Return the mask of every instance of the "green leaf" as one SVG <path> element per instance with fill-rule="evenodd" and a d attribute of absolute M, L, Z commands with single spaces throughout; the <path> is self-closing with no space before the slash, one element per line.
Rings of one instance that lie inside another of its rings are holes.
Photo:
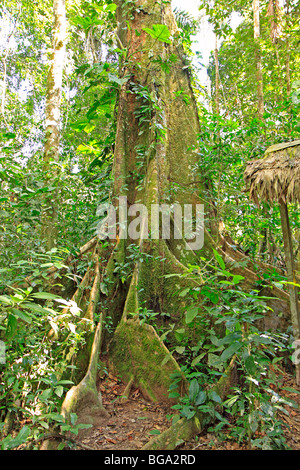
<path fill-rule="evenodd" d="M 55 421 L 60 423 L 64 423 L 64 418 L 61 414 L 57 413 L 49 413 L 45 415 L 44 414 L 44 418 L 51 419 Z"/>
<path fill-rule="evenodd" d="M 243 345 L 242 343 L 236 342 L 232 344 L 229 347 L 223 351 L 220 358 L 222 360 L 220 361 L 225 361 L 238 351 Z"/>
<path fill-rule="evenodd" d="M 0 302 L 4 303 L 8 305 L 13 305 L 14 302 L 12 300 L 9 296 L 5 295 L 0 295 Z"/>
<path fill-rule="evenodd" d="M 206 354 L 206 352 L 205 352 L 203 353 L 202 353 L 195 358 L 193 360 L 191 364 L 192 368 L 193 367 L 198 364 L 201 360 Z"/>
<path fill-rule="evenodd" d="M 207 396 L 206 392 L 204 391 L 200 391 L 196 398 L 195 402 L 195 406 L 198 406 L 204 403 L 205 403 Z"/>
<path fill-rule="evenodd" d="M 64 392 L 63 386 L 59 385 L 59 386 L 55 388 L 55 394 L 59 397 L 61 397 L 63 394 L 63 390 Z"/>
<path fill-rule="evenodd" d="M 239 340 L 242 336 L 241 332 L 233 332 L 235 333 L 230 333 L 228 334 L 223 338 L 219 340 L 219 345 L 222 345 L 235 342 Z"/>
<path fill-rule="evenodd" d="M 97 126 L 93 125 L 95 124 L 89 123 L 84 127 L 83 131 L 84 129 L 84 132 L 88 133 L 87 134 L 92 132 L 95 128 Z"/>
<path fill-rule="evenodd" d="M 39 423 L 43 428 L 48 429 L 49 429 L 49 424 L 47 422 L 43 421 L 39 421 Z"/>
<path fill-rule="evenodd" d="M 237 395 L 235 396 L 234 396 L 230 398 L 224 402 L 224 405 L 228 407 L 232 407 L 236 402 L 237 401 L 239 400 L 239 396 Z"/>
<path fill-rule="evenodd" d="M 14 308 L 12 308 L 12 311 L 14 315 L 27 323 L 31 323 L 32 322 L 32 318 L 27 314 L 26 313 Z"/>
<path fill-rule="evenodd" d="M 8 317 L 7 327 L 6 329 L 6 333 L 9 338 L 13 337 L 16 331 L 17 327 L 17 320 L 14 315 L 11 315 L 11 313 Z"/>
<path fill-rule="evenodd" d="M 221 368 L 222 364 L 222 359 L 221 361 L 220 356 L 216 355 L 217 354 L 208 353 L 208 364 L 210 367 L 219 368 L 217 369 Z"/>
<path fill-rule="evenodd" d="M 214 249 L 213 248 L 214 255 L 216 259 L 222 270 L 225 270 L 226 268 L 225 262 L 224 261 L 220 254 Z"/>
<path fill-rule="evenodd" d="M 128 80 L 128 78 L 119 78 L 117 75 L 109 73 L 108 76 L 108 80 L 111 82 L 117 83 L 118 85 L 122 85 L 126 83 Z"/>
<path fill-rule="evenodd" d="M 250 428 L 253 433 L 257 430 L 259 422 L 258 424 L 258 421 L 256 415 L 253 413 L 252 412 L 249 416 L 249 422 Z"/>
<path fill-rule="evenodd" d="M 77 428 L 80 429 L 88 429 L 94 426 L 91 424 L 87 424 L 81 423 L 77 425 Z"/>
<path fill-rule="evenodd" d="M 44 308 L 39 305 L 32 302 L 25 302 L 23 303 L 22 304 L 22 308 L 24 308 L 30 311 L 36 312 L 39 313 L 43 313 L 48 315 L 49 313 L 49 311 L 48 310 Z"/>
<path fill-rule="evenodd" d="M 185 350 L 185 347 L 183 346 L 177 346 L 175 349 L 178 354 L 183 354 Z"/>
<path fill-rule="evenodd" d="M 217 403 L 221 403 L 222 401 L 220 396 L 213 390 L 209 390 L 208 394 L 209 398 L 210 399 L 215 402 Z"/>
<path fill-rule="evenodd" d="M 108 11 L 112 13 L 116 11 L 117 7 L 118 6 L 114 3 L 112 3 L 110 4 L 105 6 L 105 11 Z"/>
<path fill-rule="evenodd" d="M 198 379 L 193 379 L 190 384 L 189 389 L 189 399 L 192 403 L 195 400 L 199 392 L 199 384 L 197 380 Z"/>
<path fill-rule="evenodd" d="M 167 26 L 162 24 L 154 24 L 153 26 L 152 24 L 152 29 L 148 28 L 143 28 L 144 31 L 148 33 L 151 37 L 155 39 L 166 43 L 171 44 L 170 36 L 170 32 Z"/>
<path fill-rule="evenodd" d="M 160 433 L 160 431 L 156 429 L 152 430 L 148 433 L 151 435 L 159 435 Z"/>
<path fill-rule="evenodd" d="M 247 370 L 247 372 L 251 375 L 255 375 L 256 369 L 257 369 L 255 363 L 253 356 L 248 356 L 245 361 L 245 366 Z"/>
<path fill-rule="evenodd" d="M 289 387 L 283 387 L 283 390 L 289 391 L 293 393 L 300 394 L 300 391 L 297 390 L 293 388 Z"/>
<path fill-rule="evenodd" d="M 52 392 L 52 389 L 50 388 L 45 390 L 40 394 L 40 401 L 45 402 L 48 400 Z"/>
<path fill-rule="evenodd" d="M 188 292 L 189 294 L 190 288 L 190 287 L 186 288 L 184 290 L 179 293 L 179 297 L 183 297 L 187 295 Z"/>
<path fill-rule="evenodd" d="M 196 410 L 194 409 L 192 409 L 187 405 L 182 408 L 181 413 L 185 418 L 190 419 L 194 417 L 196 413 Z"/>
<path fill-rule="evenodd" d="M 212 303 L 217 304 L 219 300 L 219 296 L 217 292 L 215 292 L 209 288 L 208 287 L 204 287 L 201 291 L 200 294 L 203 295 L 209 299 Z"/>
<path fill-rule="evenodd" d="M 240 281 L 244 279 L 244 277 L 239 275 L 234 275 L 233 278 L 233 282 L 234 284 L 238 284 Z"/>
<path fill-rule="evenodd" d="M 75 413 L 71 413 L 70 415 L 70 419 L 71 423 L 73 426 L 75 425 L 78 418 L 77 414 Z"/>
<path fill-rule="evenodd" d="M 198 313 L 199 309 L 198 307 L 190 307 L 186 312 L 186 318 L 185 320 L 187 324 L 191 323 L 194 320 Z"/>
<path fill-rule="evenodd" d="M 50 293 L 44 292 L 38 292 L 33 294 L 32 293 L 32 297 L 39 299 L 50 300 L 58 300 L 58 296 Z"/>

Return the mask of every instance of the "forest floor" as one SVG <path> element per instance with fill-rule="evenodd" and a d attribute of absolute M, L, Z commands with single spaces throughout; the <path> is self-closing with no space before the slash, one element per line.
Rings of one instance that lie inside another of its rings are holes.
<path fill-rule="evenodd" d="M 124 393 L 125 385 L 118 377 L 109 374 L 99 382 L 99 386 L 103 399 L 103 404 L 109 413 L 111 418 L 103 426 L 93 430 L 88 436 L 82 438 L 81 443 L 90 448 L 97 450 L 140 450 L 151 438 L 167 429 L 171 424 L 170 415 L 174 415 L 174 410 L 167 404 L 152 403 L 145 400 L 141 394 L 140 390 L 133 387 L 128 399 L 122 404 L 122 397 Z M 222 435 L 211 432 L 203 432 L 190 441 L 177 446 L 177 450 L 247 450 L 247 446 L 238 444 L 230 435 L 232 425 L 222 429 Z M 291 450 L 300 450 L 300 394 L 284 390 L 280 390 L 281 397 L 287 398 L 298 404 L 298 408 L 285 406 L 289 414 L 280 412 L 287 448 Z M 283 371 L 278 380 L 282 387 L 287 387 L 298 390 L 293 376 Z"/>

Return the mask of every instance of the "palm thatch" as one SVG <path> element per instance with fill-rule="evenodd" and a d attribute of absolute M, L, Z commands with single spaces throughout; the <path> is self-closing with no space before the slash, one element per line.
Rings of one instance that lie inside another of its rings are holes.
<path fill-rule="evenodd" d="M 259 206 L 259 199 L 272 202 L 281 200 L 286 203 L 300 201 L 300 139 L 294 141 L 271 146 L 266 152 L 262 159 L 250 161 L 247 165 L 244 175 L 246 186 L 250 193 L 249 197 Z"/>

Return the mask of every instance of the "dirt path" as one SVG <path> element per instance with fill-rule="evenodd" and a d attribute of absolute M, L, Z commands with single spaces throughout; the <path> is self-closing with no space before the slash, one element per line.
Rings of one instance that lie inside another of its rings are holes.
<path fill-rule="evenodd" d="M 110 374 L 105 380 L 101 381 L 100 390 L 102 394 L 103 404 L 110 415 L 110 419 L 105 426 L 96 429 L 86 438 L 82 440 L 83 443 L 98 450 L 136 450 L 141 449 L 144 444 L 150 440 L 153 435 L 161 433 L 170 426 L 170 422 L 167 418 L 167 415 L 172 413 L 171 408 L 163 404 L 155 404 L 144 400 L 139 390 L 134 388 L 132 389 L 128 400 L 122 403 L 122 398 L 124 394 L 125 386 L 118 378 Z"/>
<path fill-rule="evenodd" d="M 156 434 L 163 432 L 171 425 L 170 416 L 175 413 L 167 404 L 154 404 L 145 400 L 138 389 L 133 388 L 127 401 L 122 404 L 125 386 L 120 379 L 109 374 L 99 384 L 103 399 L 103 403 L 110 415 L 109 421 L 102 427 L 95 429 L 86 437 L 82 439 L 82 443 L 96 450 L 139 450 Z M 212 433 L 204 433 L 181 445 L 177 450 L 245 450 L 246 446 L 241 446 L 230 437 L 230 428 L 223 430 L 221 438 Z M 298 403 L 298 409 L 285 406 L 286 411 L 290 414 L 280 413 L 280 417 L 285 425 L 284 432 L 288 448 L 295 450 L 300 450 L 300 394 L 282 390 L 281 395 Z M 281 386 L 297 389 L 294 379 L 288 374 L 284 373 L 280 378 Z"/>

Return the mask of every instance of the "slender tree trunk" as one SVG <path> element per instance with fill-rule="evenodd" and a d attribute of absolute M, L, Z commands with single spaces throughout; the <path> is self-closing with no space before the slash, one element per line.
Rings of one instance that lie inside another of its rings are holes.
<path fill-rule="evenodd" d="M 53 0 L 53 14 L 54 18 L 53 29 L 52 52 L 51 62 L 47 79 L 46 97 L 45 118 L 45 133 L 44 156 L 44 170 L 47 176 L 47 185 L 55 184 L 55 179 L 59 176 L 56 164 L 59 160 L 60 131 L 61 115 L 62 83 L 65 56 L 66 38 L 66 21 L 65 0 Z M 45 198 L 42 219 L 42 238 L 45 240 L 48 251 L 55 246 L 57 237 L 57 195 L 56 191 L 50 191 Z"/>
<path fill-rule="evenodd" d="M 287 31 L 286 32 L 286 39 L 285 43 L 286 47 L 285 54 L 285 61 L 286 81 L 286 91 L 287 99 L 290 99 L 291 95 L 291 87 L 290 66 L 290 42 L 289 38 L 290 14 L 290 1 L 286 0 L 285 5 L 285 12 L 286 22 L 285 27 Z M 289 106 L 288 110 L 290 115 L 291 111 L 291 106 Z M 289 134 L 291 131 L 291 129 L 289 129 Z"/>
<path fill-rule="evenodd" d="M 220 115 L 220 81 L 219 68 L 218 49 L 218 41 L 217 34 L 215 34 L 215 48 L 214 52 L 215 68 L 215 110 L 216 114 Z"/>
<path fill-rule="evenodd" d="M 261 52 L 260 43 L 260 15 L 259 10 L 260 6 L 259 4 L 259 0 L 253 0 L 253 5 L 254 27 L 254 35 L 255 51 L 256 69 L 257 91 L 258 118 L 263 121 L 264 105 L 263 83 L 262 66 Z"/>
<path fill-rule="evenodd" d="M 278 44 L 278 40 L 281 34 L 282 30 L 282 11 L 278 0 L 270 0 L 269 3 L 266 16 L 270 18 L 270 37 L 272 42 L 274 46 L 276 56 L 277 70 L 278 83 L 279 87 L 275 95 L 275 101 L 280 101 L 283 91 L 283 87 L 281 73 L 281 67 L 279 51 Z"/>
<path fill-rule="evenodd" d="M 8 128 L 8 125 L 6 121 L 5 112 L 6 91 L 7 89 L 7 59 L 9 54 L 10 48 L 10 42 L 14 34 L 17 24 L 21 9 L 21 3 L 19 6 L 19 11 L 15 20 L 14 24 L 12 25 L 12 29 L 7 38 L 3 58 L 2 56 L 1 60 L 3 67 L 2 91 L 1 102 L 1 114 L 3 118 L 4 123 Z"/>
<path fill-rule="evenodd" d="M 295 272 L 294 254 L 291 231 L 290 226 L 289 220 L 288 209 L 287 204 L 282 200 L 280 200 L 280 210 L 282 230 L 283 234 L 285 257 L 286 264 L 288 285 L 290 300 L 290 304 L 291 318 L 295 340 L 299 342 L 300 332 L 300 318 L 299 299 L 298 295 L 297 288 L 294 284 L 296 283 Z M 296 382 L 299 387 L 300 384 L 300 364 L 296 362 Z"/>

